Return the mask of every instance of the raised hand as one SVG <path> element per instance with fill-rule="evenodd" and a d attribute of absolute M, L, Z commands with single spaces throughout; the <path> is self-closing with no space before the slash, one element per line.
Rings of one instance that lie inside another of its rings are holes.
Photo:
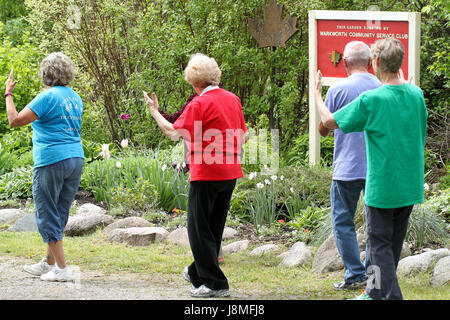
<path fill-rule="evenodd" d="M 315 87 L 317 91 L 321 92 L 322 90 L 322 75 L 319 69 L 316 74 L 315 81 Z"/>
<path fill-rule="evenodd" d="M 159 110 L 159 106 L 157 97 L 155 93 L 154 92 L 151 94 L 153 99 L 152 99 L 148 96 L 147 92 L 143 91 L 144 97 L 146 104 L 150 111 L 157 111 Z"/>
<path fill-rule="evenodd" d="M 12 69 L 7 79 L 6 84 L 5 93 L 13 91 L 15 87 L 18 82 L 13 80 L 13 69 Z"/>
<path fill-rule="evenodd" d="M 401 82 L 402 81 L 403 83 L 407 83 L 412 84 L 413 76 L 410 76 L 410 77 L 407 82 L 404 76 L 404 74 L 402 70 L 403 69 L 399 69 L 398 76 Z"/>

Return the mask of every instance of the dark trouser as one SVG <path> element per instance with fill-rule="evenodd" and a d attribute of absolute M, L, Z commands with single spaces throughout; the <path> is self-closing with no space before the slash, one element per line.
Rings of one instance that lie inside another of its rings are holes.
<path fill-rule="evenodd" d="M 223 233 L 232 193 L 236 184 L 236 179 L 224 181 L 194 181 L 190 183 L 188 206 L 188 220 L 187 224 L 189 240 L 194 259 L 194 261 L 188 268 L 189 274 L 192 284 L 196 287 L 203 285 L 213 290 L 228 289 L 229 287 L 227 279 L 220 268 L 218 261 L 218 255 L 222 240 Z"/>
<path fill-rule="evenodd" d="M 376 208 L 367 206 L 367 222 L 368 244 L 369 249 L 371 266 L 369 268 L 373 271 L 373 275 L 367 285 L 366 293 L 374 299 L 391 300 L 398 300 L 403 299 L 396 275 L 397 266 L 399 261 L 403 243 L 407 230 L 409 217 L 413 207 L 411 206 L 389 209 Z"/>

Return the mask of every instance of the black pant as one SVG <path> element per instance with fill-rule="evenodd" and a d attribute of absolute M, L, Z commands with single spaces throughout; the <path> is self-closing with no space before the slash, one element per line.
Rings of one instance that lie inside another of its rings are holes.
<path fill-rule="evenodd" d="M 218 255 L 222 240 L 223 233 L 232 193 L 236 184 L 236 180 L 216 181 L 194 181 L 190 183 L 188 206 L 188 219 L 187 224 L 189 240 L 192 253 L 195 261 L 188 268 L 190 277 L 192 284 L 196 287 L 203 285 L 213 290 L 228 289 L 229 287 L 227 279 L 220 268 L 218 261 Z"/>
<path fill-rule="evenodd" d="M 374 299 L 391 300 L 403 299 L 396 275 L 396 271 L 400 257 L 403 243 L 407 230 L 409 218 L 413 206 L 402 207 L 391 209 L 386 209 L 371 207 L 367 206 L 367 221 L 368 247 L 371 265 L 367 271 L 372 270 L 373 274 L 367 284 L 366 293 Z"/>

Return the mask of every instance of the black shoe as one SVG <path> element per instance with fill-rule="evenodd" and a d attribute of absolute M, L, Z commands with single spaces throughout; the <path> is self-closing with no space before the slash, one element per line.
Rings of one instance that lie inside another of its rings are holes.
<path fill-rule="evenodd" d="M 367 277 L 366 279 L 358 281 L 352 282 L 348 282 L 342 281 L 344 282 L 338 282 L 333 284 L 333 289 L 338 290 L 353 290 L 364 289 L 367 283 Z"/>

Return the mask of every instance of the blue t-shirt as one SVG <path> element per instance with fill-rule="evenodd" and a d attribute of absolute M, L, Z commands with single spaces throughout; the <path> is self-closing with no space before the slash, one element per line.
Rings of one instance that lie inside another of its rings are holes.
<path fill-rule="evenodd" d="M 365 141 L 363 132 L 357 132 L 345 134 L 339 129 L 334 129 L 334 136 L 333 174 L 333 180 L 351 181 L 366 178 L 367 162 Z M 377 88 L 381 86 L 380 81 L 373 75 L 369 73 L 356 73 L 339 82 L 339 83 L 329 88 L 326 96 L 325 103 L 329 110 L 333 113 L 350 103 L 365 91 Z"/>
<path fill-rule="evenodd" d="M 69 158 L 76 157 L 84 158 L 84 153 L 81 142 L 80 132 L 84 106 L 82 101 L 78 94 L 69 87 L 57 86 L 46 90 L 38 95 L 27 105 L 39 118 L 31 124 L 33 131 L 33 153 L 34 167 L 40 167 L 52 164 Z"/>

